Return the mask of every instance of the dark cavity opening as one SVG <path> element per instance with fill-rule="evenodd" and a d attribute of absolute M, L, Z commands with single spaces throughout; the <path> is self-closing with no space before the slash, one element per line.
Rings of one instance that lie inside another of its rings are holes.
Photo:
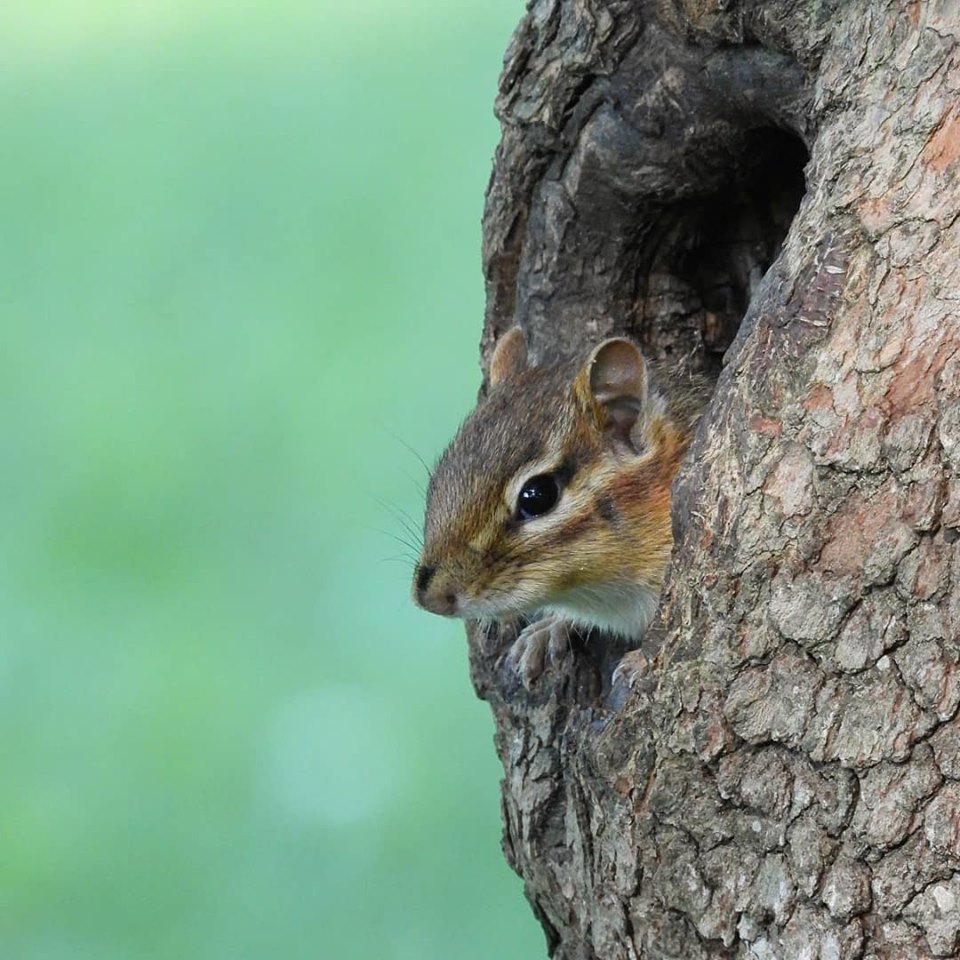
<path fill-rule="evenodd" d="M 704 181 L 710 185 L 701 197 L 687 198 L 665 206 L 655 213 L 656 225 L 644 242 L 648 255 L 638 278 L 638 313 L 646 347 L 653 356 L 686 358 L 691 367 L 716 375 L 720 371 L 723 355 L 732 341 L 760 281 L 776 259 L 805 192 L 804 167 L 810 156 L 799 137 L 778 129 L 760 129 L 745 134 L 734 153 L 726 158 L 721 172 L 705 171 Z"/>

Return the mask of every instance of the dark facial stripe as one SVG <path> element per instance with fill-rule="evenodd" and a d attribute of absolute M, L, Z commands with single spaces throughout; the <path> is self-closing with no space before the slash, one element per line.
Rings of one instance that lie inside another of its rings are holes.
<path fill-rule="evenodd" d="M 612 498 L 606 495 L 599 495 L 595 502 L 595 509 L 599 516 L 608 523 L 614 526 L 620 524 L 621 516 Z"/>
<path fill-rule="evenodd" d="M 561 463 L 553 473 L 560 485 L 561 489 L 565 489 L 569 484 L 577 470 L 577 464 L 575 460 L 568 456 Z"/>

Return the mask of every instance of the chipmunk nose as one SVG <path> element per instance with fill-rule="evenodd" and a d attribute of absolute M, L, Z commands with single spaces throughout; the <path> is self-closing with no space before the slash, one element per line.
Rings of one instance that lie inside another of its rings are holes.
<path fill-rule="evenodd" d="M 423 562 L 417 569 L 414 581 L 414 598 L 417 604 L 427 611 L 443 616 L 455 616 L 457 608 L 457 597 L 449 583 L 445 584 L 436 580 L 437 567 Z"/>
<path fill-rule="evenodd" d="M 436 567 L 432 565 L 423 563 L 419 566 L 416 572 L 415 584 L 418 596 L 426 590 L 436 571 Z"/>

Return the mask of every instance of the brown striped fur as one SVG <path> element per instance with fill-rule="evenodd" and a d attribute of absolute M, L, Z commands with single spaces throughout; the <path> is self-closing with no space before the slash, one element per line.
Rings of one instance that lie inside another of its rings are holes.
<path fill-rule="evenodd" d="M 500 618 L 543 610 L 556 611 L 571 621 L 628 635 L 641 632 L 653 611 L 671 549 L 671 486 L 709 392 L 706 382 L 672 374 L 647 364 L 650 391 L 628 436 L 621 443 L 614 434 L 615 410 L 595 394 L 588 359 L 554 366 L 524 369 L 525 351 L 513 342 L 510 356 L 500 359 L 499 380 L 464 423 L 435 467 L 428 489 L 423 552 L 413 595 L 424 608 L 447 615 Z M 566 478 L 557 506 L 548 515 L 523 521 L 517 518 L 515 503 L 519 489 L 533 474 L 559 472 Z"/>

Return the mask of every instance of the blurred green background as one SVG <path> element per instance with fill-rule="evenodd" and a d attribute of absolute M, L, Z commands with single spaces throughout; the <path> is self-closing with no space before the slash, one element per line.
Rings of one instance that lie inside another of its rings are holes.
<path fill-rule="evenodd" d="M 0 718 L 0 956 L 14 960 L 149 958 L 534 958 L 544 955 L 543 938 L 499 849 L 498 777 L 490 716 L 469 687 L 463 628 L 415 611 L 409 601 L 403 511 L 419 522 L 424 472 L 410 448 L 432 460 L 475 397 L 482 308 L 479 219 L 497 131 L 491 110 L 502 53 L 522 12 L 522 0 L 382 0 L 368 3 L 153 0 L 8 0 L 0 9 Z"/>

